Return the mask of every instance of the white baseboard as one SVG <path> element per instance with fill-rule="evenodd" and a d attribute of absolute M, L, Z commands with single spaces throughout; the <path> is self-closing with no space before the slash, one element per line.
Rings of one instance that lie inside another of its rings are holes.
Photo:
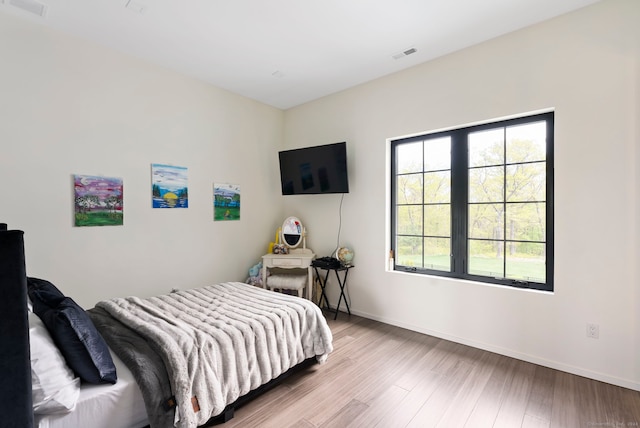
<path fill-rule="evenodd" d="M 523 353 L 509 349 L 489 344 L 466 339 L 436 331 L 426 329 L 413 325 L 358 311 L 352 309 L 351 313 L 359 316 L 424 334 L 495 353 L 542 366 L 615 385 L 633 390 L 640 391 L 640 382 L 636 382 L 574 366 Z"/>

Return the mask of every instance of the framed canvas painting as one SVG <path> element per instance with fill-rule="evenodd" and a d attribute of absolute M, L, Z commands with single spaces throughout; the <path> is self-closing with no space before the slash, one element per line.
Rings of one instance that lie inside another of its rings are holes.
<path fill-rule="evenodd" d="M 214 221 L 240 220 L 240 185 L 224 184 L 214 184 L 213 200 L 214 216 Z"/>
<path fill-rule="evenodd" d="M 152 176 L 152 208 L 188 208 L 188 195 L 187 168 L 178 166 L 159 164 L 151 164 Z"/>
<path fill-rule="evenodd" d="M 74 175 L 74 192 L 75 200 L 74 204 L 75 218 L 75 226 L 102 226 L 123 225 L 123 180 L 120 178 L 114 178 L 98 176 L 82 175 Z"/>

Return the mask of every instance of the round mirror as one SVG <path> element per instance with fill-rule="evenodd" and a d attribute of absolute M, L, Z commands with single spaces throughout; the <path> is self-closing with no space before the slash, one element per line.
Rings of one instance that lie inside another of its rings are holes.
<path fill-rule="evenodd" d="M 302 225 L 299 219 L 295 217 L 288 217 L 284 222 L 281 229 L 282 238 L 282 242 L 286 245 L 291 248 L 296 248 L 303 240 L 304 230 Z"/>

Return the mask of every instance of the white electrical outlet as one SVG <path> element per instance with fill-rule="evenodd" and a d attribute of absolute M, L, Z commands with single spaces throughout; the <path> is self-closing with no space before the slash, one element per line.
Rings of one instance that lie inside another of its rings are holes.
<path fill-rule="evenodd" d="M 597 339 L 599 338 L 599 324 L 587 323 L 586 328 L 586 333 L 587 337 Z"/>

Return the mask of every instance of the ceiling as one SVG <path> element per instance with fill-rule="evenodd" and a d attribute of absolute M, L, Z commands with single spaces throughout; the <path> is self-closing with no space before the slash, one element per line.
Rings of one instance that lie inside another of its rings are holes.
<path fill-rule="evenodd" d="M 0 12 L 13 14 L 152 62 L 281 109 L 286 109 L 415 65 L 596 2 L 591 0 L 90 0 L 0 0 Z M 414 53 L 407 55 L 402 53 L 414 49 Z"/>

